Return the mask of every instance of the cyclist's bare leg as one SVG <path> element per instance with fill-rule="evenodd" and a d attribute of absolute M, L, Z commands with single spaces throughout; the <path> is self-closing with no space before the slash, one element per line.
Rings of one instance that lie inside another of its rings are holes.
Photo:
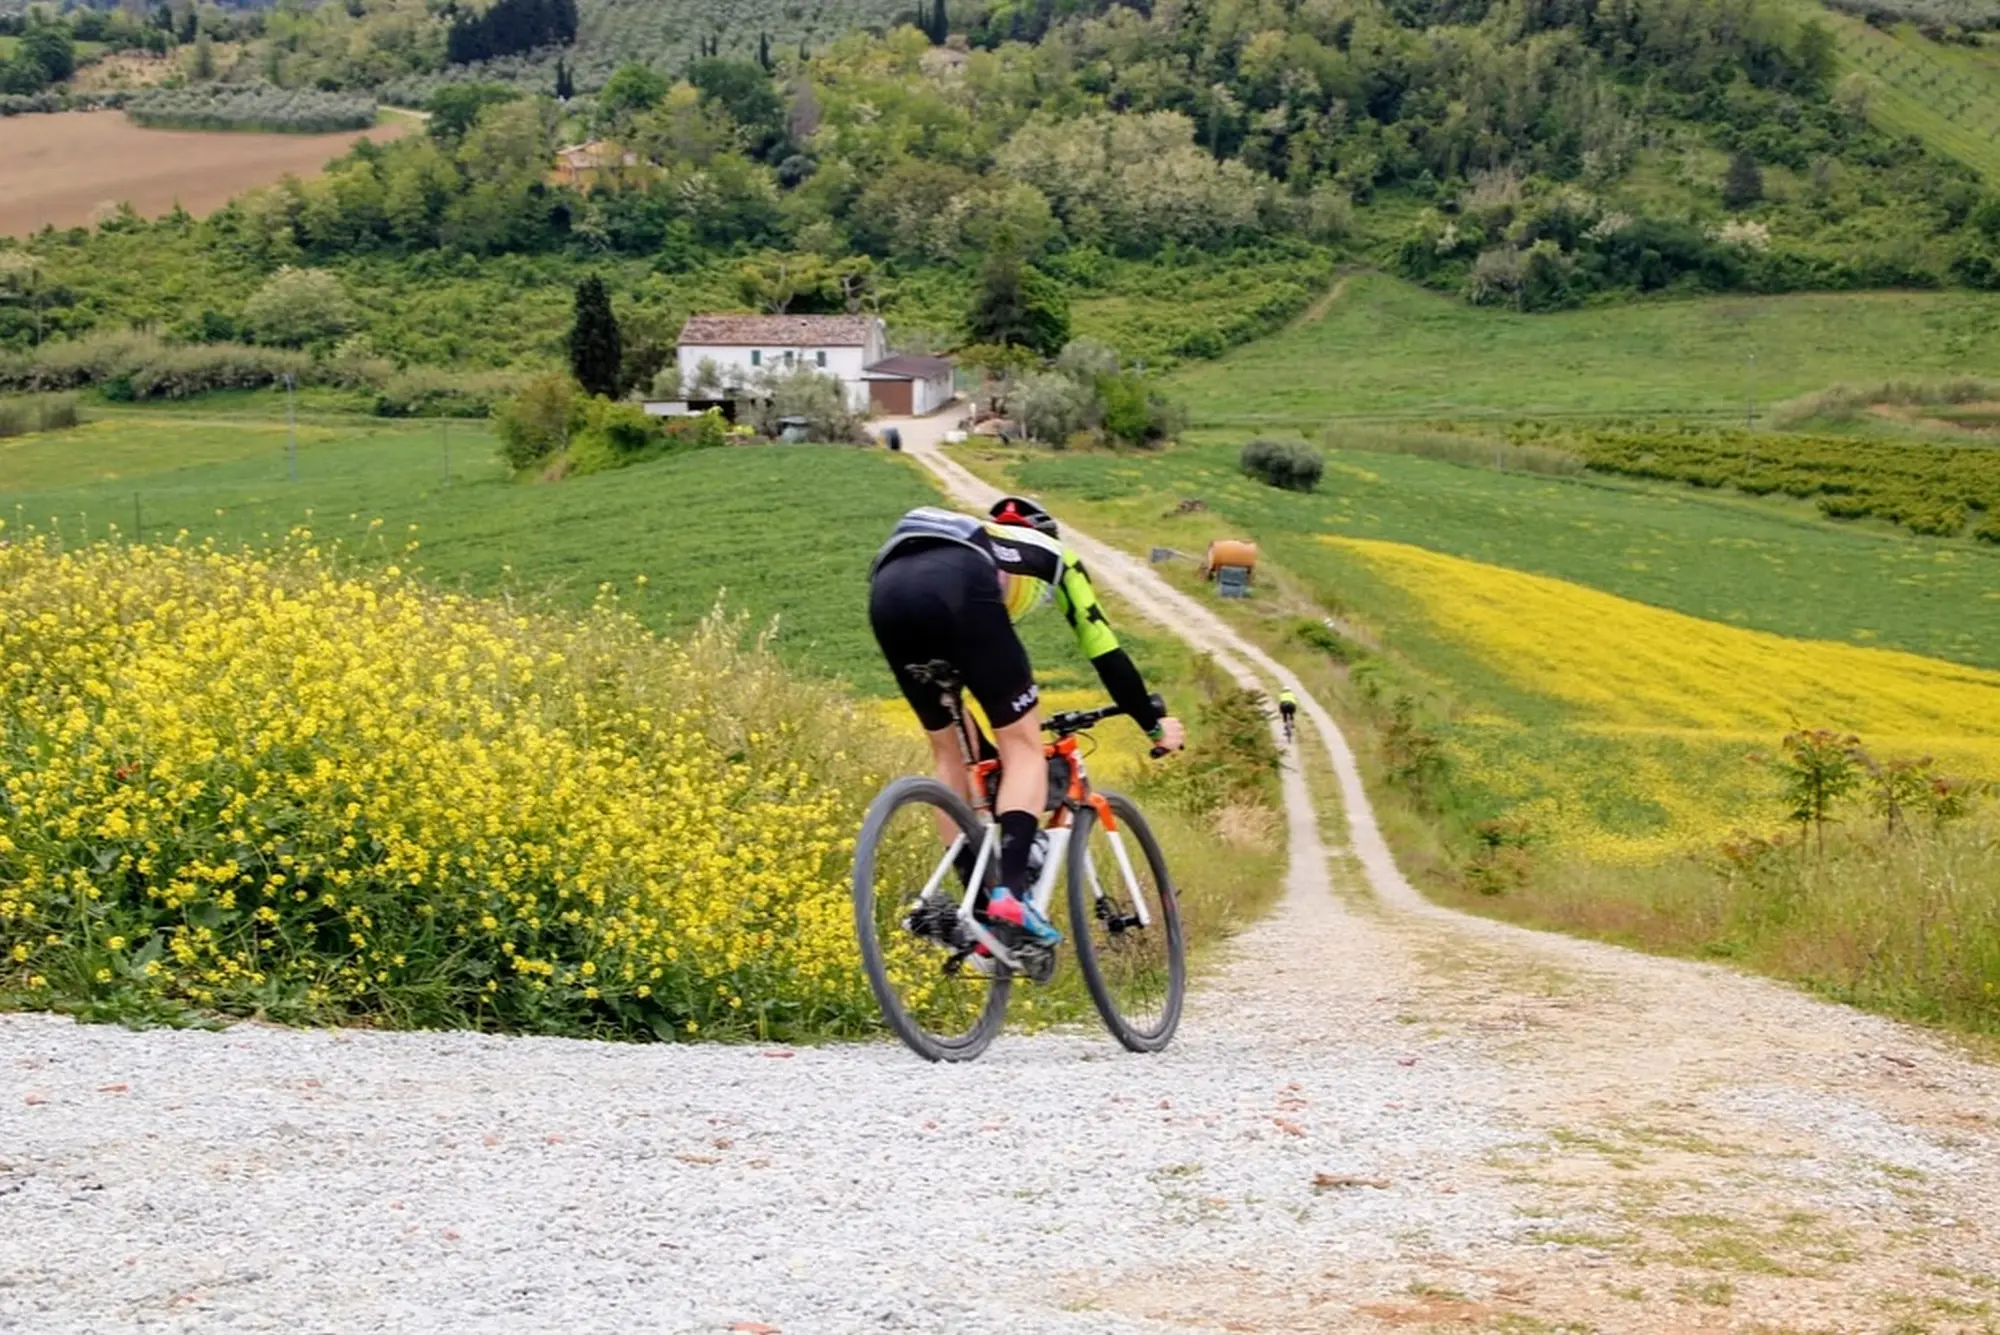
<path fill-rule="evenodd" d="M 1011 725 L 995 730 L 993 740 L 1003 767 L 995 814 L 1007 811 L 1038 812 L 1045 794 L 1046 772 L 1038 712 L 1031 710 Z M 971 803 L 973 796 L 956 726 L 927 732 L 937 780 Z M 938 829 L 947 844 L 958 836 L 957 825 L 940 812 Z"/>
<path fill-rule="evenodd" d="M 933 758 L 935 777 L 944 785 L 969 803 L 973 801 L 970 777 L 963 756 L 958 728 L 954 726 L 927 732 Z M 948 845 L 959 836 L 958 825 L 949 815 L 940 810 L 936 815 L 941 840 Z"/>
<path fill-rule="evenodd" d="M 994 731 L 994 740 L 1002 765 L 1000 787 L 996 803 L 996 813 L 1015 811 L 1039 813 L 1043 808 L 1047 785 L 1047 769 L 1038 711 L 1032 708 L 1017 721 Z"/>

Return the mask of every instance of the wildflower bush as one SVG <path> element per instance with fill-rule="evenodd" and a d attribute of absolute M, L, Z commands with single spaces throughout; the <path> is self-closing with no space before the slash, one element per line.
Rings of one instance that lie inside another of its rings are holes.
<path fill-rule="evenodd" d="M 140 125 L 152 128 L 320 133 L 367 128 L 375 123 L 378 106 L 372 97 L 307 89 L 280 89 L 273 86 L 209 86 L 150 90 L 130 96 L 123 107 L 128 118 Z"/>
<path fill-rule="evenodd" d="M 572 622 L 525 614 L 505 603 L 429 591 L 392 566 L 348 575 L 302 531 L 268 557 L 182 545 L 63 549 L 36 539 L 0 547 L 0 994 L 17 1003 L 127 1016 L 201 1010 L 285 1020 L 635 1036 L 830 1034 L 869 1028 L 877 1019 L 856 964 L 845 881 L 861 809 L 887 772 L 914 760 L 857 719 L 832 689 L 795 681 L 715 616 L 679 644 L 654 639 L 608 602 Z"/>

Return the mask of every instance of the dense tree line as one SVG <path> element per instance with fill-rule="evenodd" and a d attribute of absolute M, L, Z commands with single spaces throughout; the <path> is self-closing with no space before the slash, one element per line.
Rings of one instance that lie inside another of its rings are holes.
<path fill-rule="evenodd" d="M 991 9 L 973 20 L 971 50 L 941 47 L 915 27 L 844 37 L 806 59 L 773 50 L 770 62 L 705 55 L 668 69 L 632 63 L 576 104 L 484 82 L 449 85 L 433 98 L 428 134 L 356 149 L 323 176 L 253 191 L 198 227 L 204 244 L 260 272 L 370 258 L 563 255 L 582 263 L 618 257 L 664 275 L 733 273 L 743 302 L 768 310 L 844 310 L 872 302 L 884 279 L 965 283 L 992 273 L 992 342 L 1057 343 L 1017 318 L 1051 286 L 1089 290 L 1112 266 L 1147 263 L 1168 274 L 1241 256 L 1307 269 L 1344 245 L 1475 302 L 1541 311 L 1626 292 L 1964 284 L 2000 287 L 2000 200 L 1968 170 L 1879 132 L 1836 87 L 1826 29 L 1768 0 L 1163 0 L 1148 7 L 1068 1 Z M 1226 331 L 1190 323 L 1156 337 L 1174 355 L 1210 355 L 1295 301 L 1296 276 Z M 587 134 L 612 145 L 599 158 L 558 165 L 557 149 Z M 1015 21 L 1039 32 L 1033 43 L 994 36 Z M 376 18 L 407 0 L 358 0 Z M 1396 222 L 1356 226 L 1357 215 L 1376 208 Z M 281 38 L 287 10 L 266 20 Z"/>
<path fill-rule="evenodd" d="M 446 43 L 446 57 L 452 64 L 464 64 L 510 56 L 549 46 L 566 46 L 575 41 L 578 27 L 577 0 L 495 0 L 491 5 L 479 12 L 453 12 Z"/>

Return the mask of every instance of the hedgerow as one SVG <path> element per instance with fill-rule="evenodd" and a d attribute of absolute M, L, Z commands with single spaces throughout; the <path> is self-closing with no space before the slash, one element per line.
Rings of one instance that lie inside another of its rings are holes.
<path fill-rule="evenodd" d="M 1957 536 L 1971 524 L 1974 537 L 2000 544 L 2000 449 L 1982 445 L 1919 444 L 1860 438 L 1666 426 L 1562 435 L 1561 443 L 1599 471 L 1684 482 L 1703 487 L 1731 487 L 1755 495 L 1778 493 L 1811 500 L 1830 518 L 1882 518 L 1923 535 Z M 1540 428 L 1526 424 L 1509 433 L 1516 439 L 1544 439 Z"/>
<path fill-rule="evenodd" d="M 266 86 L 238 87 L 212 85 L 177 89 L 154 89 L 133 95 L 125 104 L 126 116 L 138 124 L 153 128 L 321 133 L 367 128 L 375 123 L 378 108 L 372 96 L 305 89 L 283 89 Z"/>

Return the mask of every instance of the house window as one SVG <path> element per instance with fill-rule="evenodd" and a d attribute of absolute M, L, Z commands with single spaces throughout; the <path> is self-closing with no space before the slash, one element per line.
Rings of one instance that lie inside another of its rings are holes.
<path fill-rule="evenodd" d="M 758 349 L 753 349 L 750 353 L 750 364 L 754 367 L 760 367 L 762 364 L 762 352 Z"/>
<path fill-rule="evenodd" d="M 788 349 L 784 354 L 785 365 L 788 369 L 793 367 L 796 362 L 796 351 Z"/>
<path fill-rule="evenodd" d="M 827 365 L 827 354 L 825 350 L 817 350 L 815 354 L 816 363 L 819 368 L 825 368 Z"/>

